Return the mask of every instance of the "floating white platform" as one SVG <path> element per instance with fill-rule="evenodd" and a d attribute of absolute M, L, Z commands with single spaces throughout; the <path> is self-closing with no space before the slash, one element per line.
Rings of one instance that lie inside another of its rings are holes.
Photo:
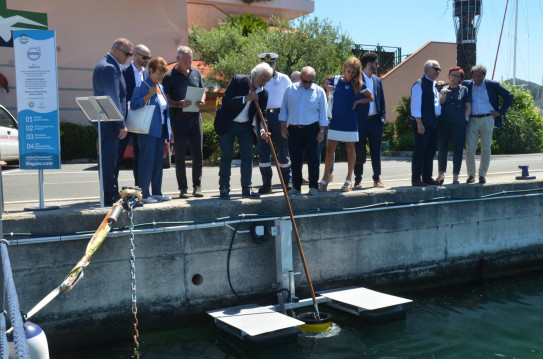
<path fill-rule="evenodd" d="M 227 331 L 237 336 L 242 337 L 246 335 L 253 336 L 299 326 L 304 324 L 304 322 L 274 311 L 270 309 L 253 304 L 249 304 L 240 306 L 206 312 L 215 319 L 215 323 L 222 329 Z M 229 326 L 220 325 L 221 322 Z M 232 327 L 238 330 L 233 331 Z"/>
<path fill-rule="evenodd" d="M 320 291 L 317 293 L 330 300 L 327 304 L 345 310 L 352 312 L 356 314 L 361 312 L 382 309 L 396 306 L 412 302 L 412 300 L 386 294 L 360 287 L 346 287 L 344 288 L 335 289 L 324 291 Z M 347 310 L 350 306 L 351 310 Z"/>

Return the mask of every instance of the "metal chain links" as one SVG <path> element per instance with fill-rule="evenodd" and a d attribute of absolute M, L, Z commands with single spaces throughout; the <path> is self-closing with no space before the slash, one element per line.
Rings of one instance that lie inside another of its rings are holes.
<path fill-rule="evenodd" d="M 130 251 L 131 282 L 131 299 L 132 303 L 133 323 L 133 338 L 135 347 L 134 348 L 134 356 L 136 359 L 140 358 L 139 349 L 139 344 L 138 340 L 139 336 L 138 326 L 137 309 L 136 277 L 135 258 L 135 254 L 134 235 L 133 230 L 134 226 L 133 217 L 133 208 L 137 202 L 127 201 L 128 209 L 128 217 L 130 222 L 129 229 Z"/>

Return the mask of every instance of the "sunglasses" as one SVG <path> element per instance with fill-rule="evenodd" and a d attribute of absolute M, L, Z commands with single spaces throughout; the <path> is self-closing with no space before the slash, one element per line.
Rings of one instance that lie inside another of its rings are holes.
<path fill-rule="evenodd" d="M 149 60 L 152 58 L 149 56 L 145 56 L 141 54 L 136 52 L 136 54 L 137 54 L 142 57 L 143 60 Z"/>
<path fill-rule="evenodd" d="M 433 70 L 440 72 L 442 71 L 442 69 L 438 67 L 432 67 Z"/>
<path fill-rule="evenodd" d="M 128 57 L 132 56 L 133 54 L 132 52 L 128 52 L 118 47 L 115 48 L 117 49 L 123 53 Z"/>
<path fill-rule="evenodd" d="M 301 82 L 305 84 L 310 84 L 314 82 L 314 80 L 305 80 L 301 79 Z"/>

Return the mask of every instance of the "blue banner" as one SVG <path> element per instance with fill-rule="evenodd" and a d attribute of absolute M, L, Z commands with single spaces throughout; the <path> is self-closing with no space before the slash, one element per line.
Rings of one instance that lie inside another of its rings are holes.
<path fill-rule="evenodd" d="M 20 169 L 60 169 L 60 148 L 57 69 L 55 32 L 46 30 L 22 30 L 13 32 L 15 60 L 17 99 L 19 134 L 19 145 Z"/>

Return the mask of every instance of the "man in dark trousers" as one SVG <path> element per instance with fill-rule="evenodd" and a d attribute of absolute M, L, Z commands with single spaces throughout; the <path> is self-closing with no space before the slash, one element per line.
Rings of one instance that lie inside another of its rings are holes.
<path fill-rule="evenodd" d="M 99 62 L 95 68 L 93 74 L 93 86 L 94 96 L 109 96 L 122 115 L 126 118 L 127 110 L 127 92 L 125 80 L 122 75 L 121 66 L 125 64 L 132 55 L 132 50 L 133 46 L 131 42 L 123 38 L 115 40 L 111 49 Z M 116 171 L 120 141 L 126 137 L 127 133 L 127 129 L 124 121 L 101 122 L 101 136 L 100 151 L 102 158 L 102 169 L 104 204 L 111 205 L 120 198 Z"/>
<path fill-rule="evenodd" d="M 144 45 L 140 44 L 135 47 L 133 60 L 128 66 L 121 68 L 126 85 L 127 91 L 127 99 L 129 104 L 134 90 L 141 82 L 149 77 L 149 73 L 146 68 L 148 63 L 151 58 L 151 51 Z M 116 170 L 116 176 L 118 177 L 123 156 L 130 139 L 132 139 L 133 159 L 133 170 L 135 185 L 138 186 L 137 174 L 139 150 L 137 142 L 137 138 L 136 134 L 128 132 L 127 136 L 121 140 L 119 148 L 119 155 Z"/>
<path fill-rule="evenodd" d="M 470 117 L 467 128 L 466 145 L 466 164 L 468 177 L 467 183 L 475 183 L 476 166 L 475 161 L 475 152 L 478 145 L 479 136 L 481 141 L 481 154 L 478 174 L 479 174 L 479 184 L 486 184 L 486 175 L 489 167 L 491 152 L 491 145 L 494 126 L 498 127 L 502 127 L 502 117 L 507 111 L 513 102 L 515 96 L 498 82 L 486 79 L 486 68 L 480 64 L 471 68 L 472 80 L 463 81 L 462 84 L 467 87 L 472 99 L 472 108 Z M 498 105 L 500 96 L 503 100 L 502 106 Z"/>
<path fill-rule="evenodd" d="M 276 62 L 278 55 L 274 53 L 262 53 L 258 55 L 261 61 L 268 63 L 274 71 L 271 80 L 264 86 L 268 93 L 268 101 L 266 111 L 267 126 L 271 134 L 272 141 L 275 146 L 277 156 L 283 179 L 287 185 L 288 189 L 292 188 L 291 183 L 291 167 L 288 140 L 281 135 L 281 128 L 279 120 L 280 111 L 284 93 L 291 82 L 288 76 L 276 70 Z M 271 193 L 272 189 L 272 159 L 270 146 L 265 140 L 259 139 L 257 147 L 259 158 L 259 166 L 263 184 L 258 191 L 261 194 Z"/>
<path fill-rule="evenodd" d="M 436 81 L 441 71 L 439 63 L 435 60 L 427 60 L 424 65 L 424 75 L 413 84 L 411 91 L 411 115 L 416 119 L 416 127 L 414 130 L 414 146 L 412 160 L 412 186 L 438 185 L 439 183 L 432 178 L 434 156 L 437 148 L 438 128 L 438 118 L 441 113 L 441 107 L 439 99 L 439 92 L 436 86 Z"/>
<path fill-rule="evenodd" d="M 179 46 L 177 50 L 177 64 L 167 73 L 162 82 L 169 104 L 174 144 L 176 176 L 181 198 L 189 198 L 186 172 L 185 157 L 187 145 L 187 140 L 191 149 L 192 163 L 192 173 L 193 197 L 203 197 L 201 184 L 203 161 L 203 142 L 202 119 L 200 112 L 185 112 L 185 108 L 192 104 L 191 100 L 185 99 L 188 87 L 204 88 L 201 72 L 196 68 L 191 66 L 192 62 L 192 50 L 186 46 Z M 202 98 L 194 104 L 200 109 L 205 105 L 205 90 Z"/>
<path fill-rule="evenodd" d="M 373 95 L 375 100 L 369 103 L 360 105 L 356 107 L 358 122 L 359 142 L 355 143 L 356 155 L 356 161 L 354 169 L 355 179 L 354 188 L 362 188 L 361 184 L 363 171 L 363 166 L 366 161 L 366 142 L 369 141 L 369 146 L 373 172 L 373 186 L 383 188 L 384 186 L 380 178 L 381 172 L 381 146 L 383 130 L 383 126 L 386 121 L 386 114 L 384 93 L 381 79 L 373 74 L 377 73 L 378 65 L 378 57 L 376 53 L 370 52 L 366 52 L 361 57 L 363 80 L 367 87 Z"/>
<path fill-rule="evenodd" d="M 241 159 L 241 175 L 242 197 L 249 198 L 259 198 L 259 194 L 252 191 L 252 170 L 253 142 L 256 142 L 256 134 L 260 133 L 261 138 L 266 139 L 268 135 L 264 131 L 260 132 L 260 120 L 258 116 L 255 101 L 258 101 L 261 111 L 265 115 L 268 98 L 268 93 L 263 86 L 272 78 L 273 70 L 267 63 L 262 62 L 253 68 L 250 75 L 235 75 L 227 87 L 220 107 L 217 112 L 214 124 L 215 131 L 219 136 L 219 140 L 221 152 L 219 176 L 220 199 L 230 199 L 230 185 L 231 165 L 235 138 L 238 141 Z"/>

